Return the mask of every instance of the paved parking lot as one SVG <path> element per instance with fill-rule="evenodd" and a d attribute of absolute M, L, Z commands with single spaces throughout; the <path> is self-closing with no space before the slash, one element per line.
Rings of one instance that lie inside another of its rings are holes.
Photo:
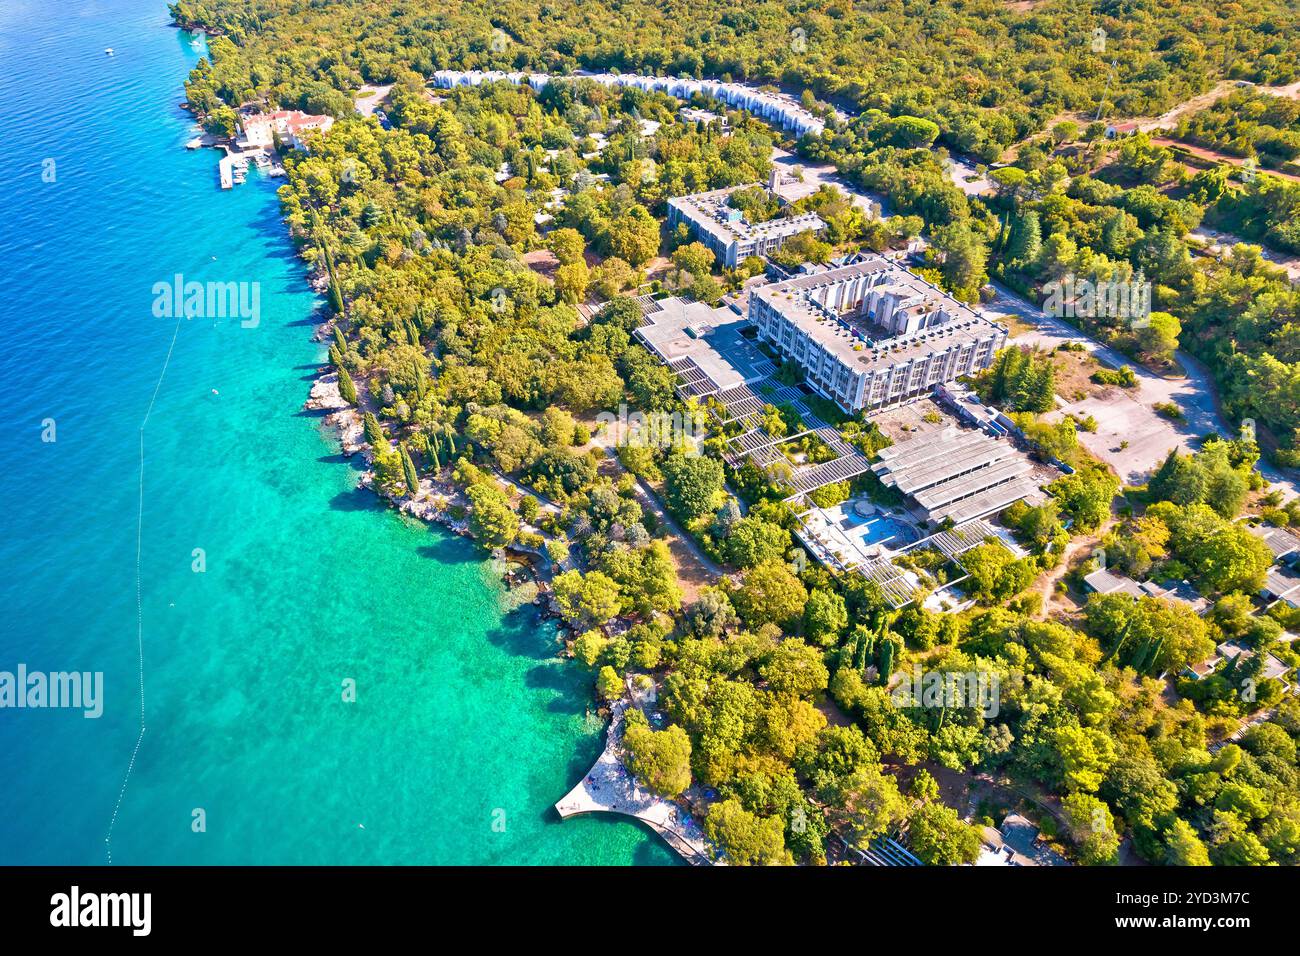
<path fill-rule="evenodd" d="M 1112 387 L 1097 396 L 1070 404 L 1043 417 L 1048 421 L 1058 421 L 1068 413 L 1082 419 L 1090 415 L 1099 423 L 1095 433 L 1079 430 L 1078 440 L 1091 454 L 1112 466 L 1123 481 L 1129 484 L 1143 483 L 1151 470 L 1158 466 L 1172 448 L 1180 447 L 1188 451 L 1196 446 L 1191 440 L 1197 436 L 1188 428 L 1181 434 L 1174 423 L 1157 415 L 1153 409 L 1133 400 L 1124 389 Z"/>

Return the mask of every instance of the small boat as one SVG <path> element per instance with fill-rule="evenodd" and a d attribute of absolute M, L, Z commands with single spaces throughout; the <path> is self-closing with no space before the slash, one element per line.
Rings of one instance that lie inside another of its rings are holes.
<path fill-rule="evenodd" d="M 110 47 L 105 49 L 105 54 L 109 56 L 114 56 L 114 49 Z"/>

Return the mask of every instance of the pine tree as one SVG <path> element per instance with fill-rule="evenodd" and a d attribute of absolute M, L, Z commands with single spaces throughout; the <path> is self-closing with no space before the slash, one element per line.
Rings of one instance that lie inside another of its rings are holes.
<path fill-rule="evenodd" d="M 1022 269 L 1030 268 L 1036 263 L 1040 255 L 1042 243 L 1041 226 L 1037 212 L 1030 209 L 1018 216 L 1013 225 L 1009 242 L 1008 259 L 1015 266 Z"/>
<path fill-rule="evenodd" d="M 1027 376 L 1025 404 L 1027 410 L 1039 413 L 1049 412 L 1054 406 L 1055 376 L 1055 367 L 1050 357 L 1044 356 L 1037 361 L 1031 356 L 1029 372 Z"/>
<path fill-rule="evenodd" d="M 1147 485 L 1151 496 L 1155 500 L 1170 501 L 1181 506 L 1199 503 L 1205 500 L 1206 490 L 1206 476 L 1203 470 L 1191 456 L 1179 455 L 1176 449 L 1171 451 Z"/>
<path fill-rule="evenodd" d="M 1026 397 L 1026 375 L 1030 361 L 1028 353 L 1016 346 L 1007 351 L 1007 360 L 1003 371 L 1002 398 L 1006 404 L 1014 410 L 1023 410 Z"/>
<path fill-rule="evenodd" d="M 354 382 L 345 368 L 338 366 L 338 387 L 340 395 L 348 404 L 356 405 L 358 397 L 357 392 Z"/>
<path fill-rule="evenodd" d="M 363 427 L 365 438 L 372 446 L 387 448 L 387 441 L 379 422 L 372 412 L 366 411 L 363 417 Z"/>

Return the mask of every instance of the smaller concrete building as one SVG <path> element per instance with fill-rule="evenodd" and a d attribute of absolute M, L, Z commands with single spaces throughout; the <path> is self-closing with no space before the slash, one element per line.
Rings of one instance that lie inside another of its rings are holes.
<path fill-rule="evenodd" d="M 821 234 L 827 225 L 813 212 L 787 218 L 783 216 L 756 223 L 748 222 L 741 210 L 732 206 L 729 201 L 732 195 L 741 190 L 756 188 L 765 189 L 761 184 L 754 183 L 668 199 L 668 225 L 671 229 L 684 222 L 697 239 L 712 250 L 720 263 L 731 269 L 750 256 L 763 257 L 775 252 L 793 236 L 807 232 Z"/>
<path fill-rule="evenodd" d="M 1040 839 L 1038 828 L 1027 818 L 1017 813 L 1010 813 L 1003 821 L 1000 828 L 985 827 L 983 831 L 983 844 L 980 855 L 974 865 L 979 866 L 1057 866 L 1070 865 L 1067 860 Z"/>
<path fill-rule="evenodd" d="M 1177 602 L 1188 606 L 1201 616 L 1210 609 L 1211 603 L 1187 581 L 1167 581 L 1162 584 L 1151 582 L 1138 582 L 1124 575 L 1103 568 L 1095 570 L 1084 577 L 1085 584 L 1090 591 L 1102 594 L 1125 593 L 1135 598 L 1151 597 Z"/>
<path fill-rule="evenodd" d="M 1292 608 L 1300 607 L 1300 575 L 1290 567 L 1283 565 L 1275 565 L 1267 571 L 1261 595 L 1267 602 L 1272 603 L 1280 601 Z"/>
<path fill-rule="evenodd" d="M 1294 562 L 1300 555 L 1300 539 L 1288 531 L 1265 524 L 1248 525 L 1249 532 L 1261 540 L 1268 546 L 1274 557 L 1274 562 L 1278 564 L 1285 564 Z"/>
<path fill-rule="evenodd" d="M 1215 673 L 1226 660 L 1240 664 L 1255 657 L 1257 652 L 1237 641 L 1226 641 L 1217 645 L 1215 654 L 1208 658 L 1184 669 L 1184 675 L 1196 680 L 1201 680 Z M 1290 691 L 1291 683 L 1284 679 L 1290 667 L 1272 654 L 1267 654 L 1257 675 L 1260 680 L 1270 679 L 1280 681 L 1286 689 Z"/>

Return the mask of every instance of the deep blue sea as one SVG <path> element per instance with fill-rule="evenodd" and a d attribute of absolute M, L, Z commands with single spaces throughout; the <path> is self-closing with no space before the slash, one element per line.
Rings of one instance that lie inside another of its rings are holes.
<path fill-rule="evenodd" d="M 510 613 L 493 572 L 467 542 L 398 517 L 355 487 L 356 475 L 318 419 L 300 410 L 324 350 L 311 340 L 316 303 L 279 219 L 274 181 L 257 177 L 225 193 L 218 188 L 216 151 L 185 151 L 194 120 L 180 109 L 185 76 L 202 51 L 170 26 L 163 0 L 5 0 L 0 5 L 0 402 L 11 459 L 0 472 L 0 670 L 104 672 L 104 714 L 91 720 L 72 710 L 0 710 L 0 864 L 122 863 L 666 863 L 669 851 L 635 824 L 591 818 L 560 823 L 549 808 L 576 782 L 599 750 L 602 726 L 587 716 L 590 679 L 555 657 L 554 631 L 528 608 Z M 153 286 L 178 274 L 189 280 L 259 283 L 260 324 L 246 329 L 236 320 L 156 318 Z M 344 702 L 343 681 L 355 680 L 356 702 Z M 194 571 L 195 549 L 202 549 L 206 570 Z"/>

